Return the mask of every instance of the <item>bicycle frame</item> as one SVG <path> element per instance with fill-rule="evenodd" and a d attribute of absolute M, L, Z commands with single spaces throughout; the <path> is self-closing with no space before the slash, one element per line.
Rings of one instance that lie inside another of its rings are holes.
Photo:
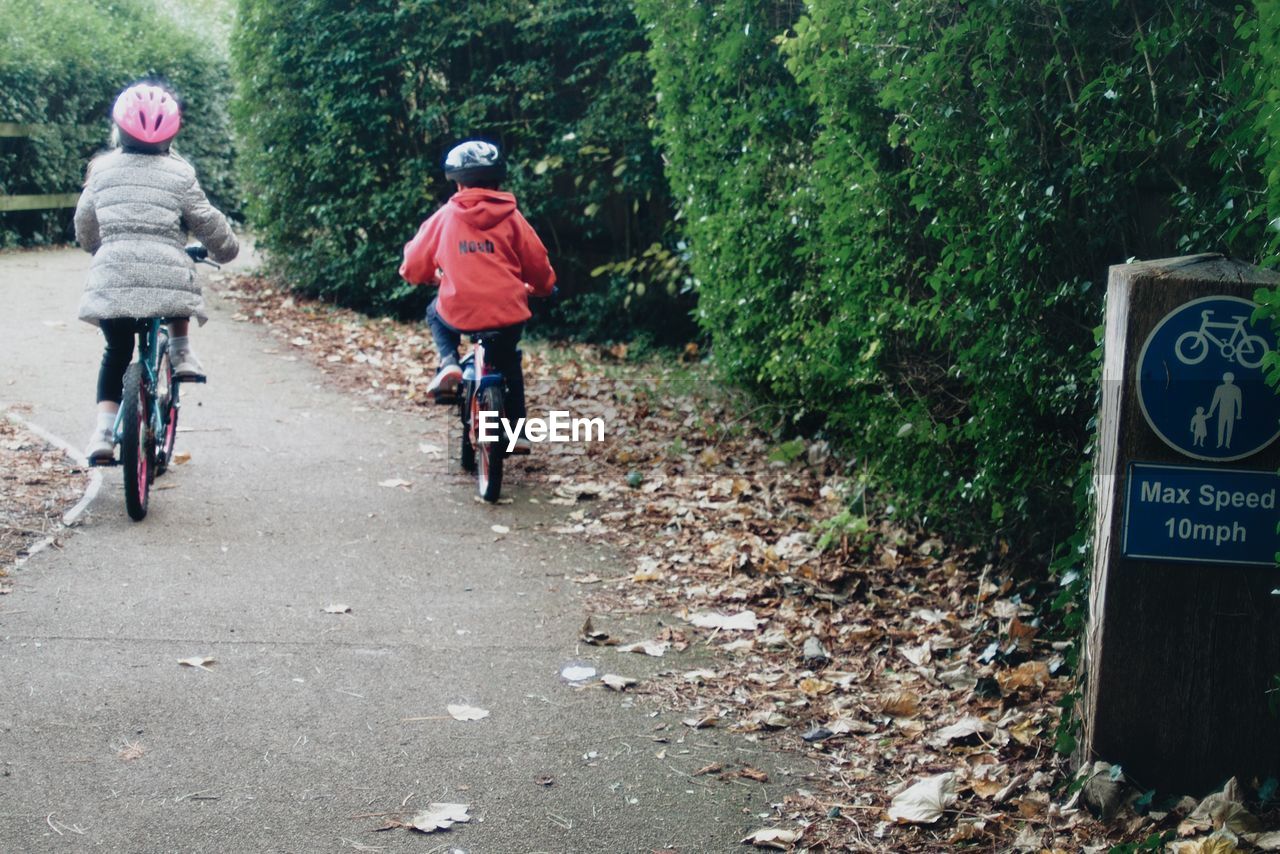
<path fill-rule="evenodd" d="M 1241 315 L 1233 315 L 1234 323 L 1219 321 L 1212 321 L 1208 318 L 1214 313 L 1211 309 L 1201 312 L 1202 321 L 1199 333 L 1220 347 L 1233 345 L 1238 339 L 1246 337 L 1248 333 L 1243 325 L 1248 317 Z M 1231 334 L 1225 342 L 1210 331 L 1212 329 L 1229 330 Z"/>

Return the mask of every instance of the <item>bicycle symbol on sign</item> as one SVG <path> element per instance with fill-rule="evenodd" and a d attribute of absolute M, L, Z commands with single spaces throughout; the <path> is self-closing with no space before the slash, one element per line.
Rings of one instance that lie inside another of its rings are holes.
<path fill-rule="evenodd" d="M 1249 334 L 1245 328 L 1246 315 L 1232 315 L 1235 323 L 1210 321 L 1213 310 L 1201 311 L 1202 321 L 1199 330 L 1186 332 L 1179 336 L 1175 343 L 1175 352 L 1179 361 L 1187 365 L 1195 365 L 1204 360 L 1210 351 L 1210 343 L 1216 345 L 1223 358 L 1230 362 L 1237 362 L 1245 368 L 1258 368 L 1270 349 L 1268 342 L 1260 336 Z M 1229 335 L 1224 339 L 1215 334 L 1213 330 L 1229 331 Z"/>

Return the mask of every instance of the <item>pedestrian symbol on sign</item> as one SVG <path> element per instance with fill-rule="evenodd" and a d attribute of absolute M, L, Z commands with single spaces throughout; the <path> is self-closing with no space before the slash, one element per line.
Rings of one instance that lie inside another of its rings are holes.
<path fill-rule="evenodd" d="M 1280 399 L 1264 380 L 1262 365 L 1267 354 L 1278 346 L 1275 334 L 1263 324 L 1250 322 L 1256 306 L 1246 299 L 1227 296 L 1212 296 L 1188 302 L 1162 318 L 1146 341 L 1139 359 L 1138 398 L 1147 422 L 1165 443 L 1191 458 L 1213 461 L 1239 460 L 1258 452 L 1280 437 Z"/>

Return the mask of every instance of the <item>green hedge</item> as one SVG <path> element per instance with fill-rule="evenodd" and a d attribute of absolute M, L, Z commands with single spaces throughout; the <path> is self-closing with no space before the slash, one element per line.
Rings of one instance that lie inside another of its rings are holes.
<path fill-rule="evenodd" d="M 1259 120 L 1259 151 L 1264 160 L 1269 197 L 1269 215 L 1271 219 L 1271 254 L 1268 259 L 1273 266 L 1280 261 L 1276 254 L 1280 240 L 1280 0 L 1259 0 L 1257 4 L 1258 16 L 1258 36 L 1255 44 L 1254 57 L 1258 70 L 1258 82 L 1256 97 Z M 1280 330 L 1280 289 L 1258 294 L 1264 315 Z M 1267 358 L 1268 381 L 1280 391 L 1280 352 L 1273 352 Z"/>
<path fill-rule="evenodd" d="M 0 0 L 0 122 L 41 125 L 35 137 L 0 139 L 0 194 L 47 194 L 76 192 L 82 183 L 88 157 L 105 146 L 110 127 L 109 112 L 115 96 L 124 85 L 146 75 L 168 79 L 186 102 L 186 125 L 177 142 L 178 150 L 194 163 L 211 198 L 225 209 L 237 209 L 232 172 L 232 144 L 226 106 L 231 89 L 227 65 L 202 39 L 161 14 L 149 0 L 96 0 L 70 4 L 59 0 Z M 0 243 L 66 240 L 70 210 L 48 212 L 0 214 Z"/>
<path fill-rule="evenodd" d="M 679 268 L 664 238 L 670 218 L 667 187 L 648 127 L 652 108 L 642 34 L 625 0 L 553 0 L 536 4 L 375 0 L 355 6 L 330 0 L 242 0 L 231 47 L 242 87 L 235 113 L 243 142 L 243 179 L 250 189 L 251 219 L 275 266 L 303 291 L 363 310 L 416 315 L 431 292 L 402 284 L 397 274 L 402 247 L 419 225 L 452 192 L 439 168 L 446 150 L 461 137 L 494 137 L 504 146 L 512 165 L 509 186 L 550 250 L 567 299 L 559 323 L 596 338 L 628 334 L 635 327 L 668 337 L 691 333 L 677 274 L 669 275 L 659 288 L 644 287 L 636 273 Z"/>
<path fill-rule="evenodd" d="M 729 376 L 789 405 L 799 428 L 825 428 L 883 488 L 883 500 L 918 510 L 931 523 L 976 536 L 995 532 L 1019 550 L 1045 551 L 1066 536 L 1077 521 L 1070 509 L 1093 411 L 1095 343 L 1108 264 L 1213 249 L 1253 259 L 1265 243 L 1264 189 L 1250 110 L 1252 20 L 1231 2 L 951 3 L 921 0 L 871 4 L 810 0 L 806 6 L 763 0 L 638 0 L 639 15 L 650 27 L 663 144 L 699 284 L 699 315 Z"/>

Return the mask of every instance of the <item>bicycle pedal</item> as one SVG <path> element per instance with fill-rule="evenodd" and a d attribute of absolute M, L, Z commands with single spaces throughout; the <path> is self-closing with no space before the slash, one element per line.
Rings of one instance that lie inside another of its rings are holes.
<path fill-rule="evenodd" d="M 207 384 L 207 378 L 202 376 L 200 377 L 184 377 L 174 376 L 173 381 L 175 383 L 190 384 Z"/>

